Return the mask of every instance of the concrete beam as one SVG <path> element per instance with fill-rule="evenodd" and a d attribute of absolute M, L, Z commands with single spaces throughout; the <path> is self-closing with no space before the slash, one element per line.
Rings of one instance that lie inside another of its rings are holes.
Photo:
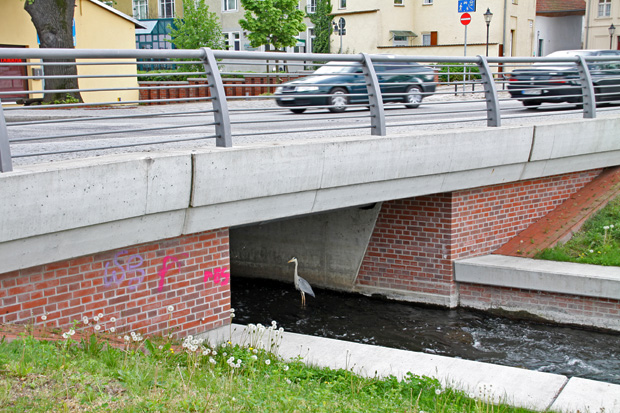
<path fill-rule="evenodd" d="M 2 198 L 0 205 L 0 243 L 25 238 L 138 217 L 150 214 L 187 208 L 189 204 L 191 173 L 191 159 L 189 154 L 154 154 L 132 154 L 110 157 L 70 161 L 41 165 L 23 167 L 16 171 L 0 175 L 0 191 Z"/>
<path fill-rule="evenodd" d="M 620 300 L 620 269 L 616 267 L 557 262 L 492 254 L 488 255 L 456 261 L 454 272 L 456 281 L 470 283 L 531 290 L 537 290 L 557 293 Z"/>

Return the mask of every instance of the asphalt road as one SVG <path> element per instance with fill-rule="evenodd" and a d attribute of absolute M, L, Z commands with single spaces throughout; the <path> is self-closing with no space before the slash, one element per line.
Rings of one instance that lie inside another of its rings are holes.
<path fill-rule="evenodd" d="M 122 107 L 102 109 L 21 109 L 5 108 L 14 166 L 123 152 L 171 150 L 215 146 L 215 128 L 210 103 L 192 103 L 171 105 Z M 351 108 L 341 114 L 333 114 L 324 109 L 309 110 L 302 114 L 295 114 L 276 106 L 273 99 L 229 101 L 233 146 L 267 142 L 282 143 L 293 140 L 370 135 L 370 112 L 366 107 Z M 465 95 L 445 92 L 428 97 L 418 109 L 407 109 L 402 105 L 386 106 L 385 112 L 388 135 L 441 129 L 486 127 L 486 106 L 481 93 Z M 570 119 L 581 119 L 584 115 L 573 106 L 546 104 L 538 109 L 526 109 L 518 102 L 504 97 L 500 104 L 503 126 L 529 124 Z M 599 117 L 620 113 L 620 105 L 600 108 Z"/>

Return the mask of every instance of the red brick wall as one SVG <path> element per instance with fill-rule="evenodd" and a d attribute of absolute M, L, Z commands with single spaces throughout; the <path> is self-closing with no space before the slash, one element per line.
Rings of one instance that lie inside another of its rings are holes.
<path fill-rule="evenodd" d="M 452 260 L 489 254 L 529 225 L 544 216 L 597 176 L 601 170 L 595 170 L 455 192 L 384 202 L 359 272 L 357 281 L 359 285 L 449 296 L 456 290 L 452 272 Z"/>
<path fill-rule="evenodd" d="M 525 310 L 529 313 L 543 317 L 548 320 L 576 324 L 585 324 L 601 328 L 620 330 L 620 301 L 611 299 L 571 295 L 519 289 L 471 284 L 459 284 L 459 300 L 461 306 L 485 310 L 492 308 L 499 308 L 516 311 Z"/>
<path fill-rule="evenodd" d="M 452 281 L 452 266 L 449 256 L 450 229 L 452 213 L 450 206 L 451 197 L 449 193 L 431 196 L 427 196 L 384 202 L 357 278 L 358 284 L 362 285 L 443 295 L 450 295 L 454 287 Z"/>
<path fill-rule="evenodd" d="M 8 273 L 0 274 L 0 323 L 41 323 L 40 315 L 47 313 L 47 326 L 67 327 L 84 316 L 90 319 L 100 313 L 104 314 L 102 326 L 107 332 L 112 325 L 119 332 L 139 331 L 148 335 L 174 333 L 182 336 L 206 331 L 230 323 L 229 246 L 228 229 L 221 229 L 97 254 Z M 111 317 L 117 318 L 115 323 L 109 321 Z M 169 306 L 174 307 L 172 312 L 167 311 Z"/>

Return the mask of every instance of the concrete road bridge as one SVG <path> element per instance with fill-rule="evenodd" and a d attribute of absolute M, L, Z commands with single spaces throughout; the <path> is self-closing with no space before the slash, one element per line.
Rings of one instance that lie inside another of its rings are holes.
<path fill-rule="evenodd" d="M 118 327 L 152 334 L 178 327 L 178 334 L 203 332 L 230 322 L 230 274 L 292 280 L 292 270 L 285 262 L 296 255 L 303 276 L 316 286 L 451 307 L 504 308 L 510 311 L 524 310 L 553 320 L 619 329 L 620 294 L 617 285 L 605 291 L 581 291 L 579 282 L 570 288 L 543 281 L 529 273 L 530 285 L 504 277 L 500 283 L 468 271 L 467 280 L 459 280 L 454 268 L 461 262 L 491 254 L 520 232 L 557 207 L 599 176 L 604 169 L 620 165 L 619 115 L 573 120 L 540 122 L 530 125 L 479 127 L 346 137 L 319 137 L 283 142 L 260 142 L 237 146 L 223 145 L 116 154 L 19 166 L 0 174 L 0 297 L 2 304 L 0 323 L 25 322 L 44 313 L 57 325 L 66 326 L 79 317 L 100 312 L 118 318 Z"/>

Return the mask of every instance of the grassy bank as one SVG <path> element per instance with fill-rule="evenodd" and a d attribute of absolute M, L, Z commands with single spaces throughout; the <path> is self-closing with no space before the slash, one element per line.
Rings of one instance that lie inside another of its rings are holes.
<path fill-rule="evenodd" d="M 65 331 L 63 339 L 56 341 L 41 340 L 26 332 L 18 340 L 0 342 L 0 410 L 10 412 L 34 411 L 38 412 L 59 411 L 186 412 L 190 411 L 225 412 L 302 412 L 525 412 L 530 411 L 503 405 L 497 406 L 473 398 L 461 392 L 445 388 L 435 379 L 410 375 L 400 382 L 394 378 L 363 378 L 347 370 L 307 367 L 302 360 L 284 361 L 277 354 L 281 331 L 274 325 L 267 328 L 260 326 L 249 332 L 244 346 L 228 344 L 214 348 L 195 338 L 188 337 L 181 343 L 173 343 L 160 337 L 145 339 L 138 334 L 125 335 L 112 346 L 104 333 L 88 332 L 81 339 Z M 272 344 L 268 349 L 256 348 L 260 335 Z"/>
<path fill-rule="evenodd" d="M 619 196 L 587 221 L 579 232 L 574 235 L 570 241 L 552 248 L 546 249 L 537 254 L 535 258 L 548 260 L 612 266 L 620 266 L 620 198 Z"/>

